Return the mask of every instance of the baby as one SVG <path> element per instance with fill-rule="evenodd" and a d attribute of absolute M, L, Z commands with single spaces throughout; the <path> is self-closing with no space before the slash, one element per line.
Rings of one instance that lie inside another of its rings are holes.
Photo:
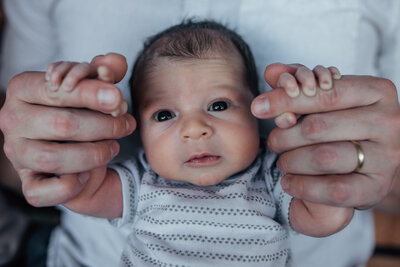
<path fill-rule="evenodd" d="M 250 109 L 252 100 L 258 93 L 257 74 L 252 54 L 248 46 L 239 35 L 217 23 L 208 21 L 199 22 L 187 21 L 164 31 L 150 38 L 136 61 L 130 82 L 133 107 L 143 147 L 138 156 L 99 172 L 96 178 L 92 172 L 91 180 L 96 179 L 103 181 L 95 191 L 103 192 L 79 200 L 88 206 L 109 211 L 122 210 L 121 214 L 110 222 L 118 226 L 129 224 L 132 230 L 121 260 L 123 266 L 286 266 L 290 264 L 290 251 L 287 232 L 294 230 L 312 236 L 330 235 L 342 229 L 351 220 L 351 213 L 342 221 L 332 220 L 338 212 L 348 212 L 343 208 L 330 207 L 292 198 L 283 191 L 279 183 L 281 175 L 276 165 L 277 156 L 266 150 L 260 140 L 257 121 L 252 115 Z M 61 64 L 52 65 L 48 70 L 47 77 L 54 75 L 67 78 L 72 89 L 81 79 L 87 78 L 93 66 L 76 63 L 60 69 Z M 291 80 L 306 82 L 323 79 L 310 71 L 299 76 L 291 76 Z M 84 214 L 97 215 L 96 210 L 88 208 Z M 98 77 L 105 75 L 108 69 L 99 69 Z M 330 78 L 322 83 L 333 83 Z M 75 81 L 69 74 L 74 71 Z M 290 86 L 283 82 L 281 87 Z"/>

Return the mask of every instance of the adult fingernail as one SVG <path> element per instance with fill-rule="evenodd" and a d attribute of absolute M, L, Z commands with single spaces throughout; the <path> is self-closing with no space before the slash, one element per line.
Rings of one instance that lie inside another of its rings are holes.
<path fill-rule="evenodd" d="M 255 100 L 253 108 L 254 113 L 258 115 L 262 115 L 268 113 L 270 110 L 270 104 L 267 98 L 259 98 Z"/>
<path fill-rule="evenodd" d="M 116 110 L 112 112 L 111 113 L 112 116 L 116 117 L 118 116 L 126 113 L 128 109 L 128 106 L 126 101 L 123 101 L 119 108 Z"/>
<path fill-rule="evenodd" d="M 100 88 L 98 92 L 98 100 L 100 104 L 101 105 L 108 106 L 112 106 L 117 100 L 117 95 L 114 89 L 106 88 Z"/>
<path fill-rule="evenodd" d="M 78 174 L 78 178 L 81 184 L 84 184 L 89 180 L 90 176 L 90 172 L 86 171 L 88 172 L 83 172 Z"/>
<path fill-rule="evenodd" d="M 113 80 L 111 76 L 111 73 L 110 73 L 108 68 L 105 66 L 99 66 L 97 69 L 99 79 L 104 80 L 102 81 L 106 81 L 113 82 Z"/>

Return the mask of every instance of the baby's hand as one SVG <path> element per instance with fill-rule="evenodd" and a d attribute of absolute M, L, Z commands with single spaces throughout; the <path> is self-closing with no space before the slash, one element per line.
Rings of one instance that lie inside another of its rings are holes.
<path fill-rule="evenodd" d="M 286 73 L 281 74 L 278 81 L 278 87 L 283 88 L 290 97 L 297 97 L 300 93 L 300 87 L 305 96 L 315 96 L 317 92 L 317 87 L 323 90 L 328 90 L 332 88 L 332 79 L 340 79 L 341 75 L 339 71 L 336 67 L 332 67 L 326 68 L 320 65 L 318 65 L 312 70 L 304 66 L 299 66 L 294 74 Z"/>
<path fill-rule="evenodd" d="M 98 66 L 94 64 L 85 62 L 80 63 L 76 62 L 61 61 L 53 63 L 48 66 L 46 71 L 45 78 L 50 84 L 50 90 L 54 91 L 61 90 L 67 92 L 72 92 L 77 84 L 83 79 L 92 78 L 96 78 L 103 81 L 109 82 L 113 82 L 113 77 L 112 73 L 107 66 Z"/>
<path fill-rule="evenodd" d="M 339 71 L 336 67 L 330 67 L 328 68 L 318 65 L 312 70 L 302 65 L 295 65 L 297 71 L 293 74 L 286 72 L 281 74 L 278 79 L 277 86 L 285 91 L 289 97 L 296 98 L 302 93 L 306 96 L 311 97 L 317 95 L 318 88 L 322 90 L 328 90 L 332 88 L 333 80 L 337 80 L 341 78 L 341 75 Z M 285 112 L 274 119 L 278 127 L 283 128 L 291 127 L 296 124 L 297 119 L 293 113 Z"/>
<path fill-rule="evenodd" d="M 45 78 L 48 84 L 48 88 L 54 93 L 59 94 L 72 93 L 81 80 L 90 79 L 97 79 L 106 82 L 114 83 L 120 81 L 123 77 L 114 77 L 114 72 L 107 66 L 97 64 L 96 60 L 99 58 L 105 56 L 98 56 L 93 59 L 91 63 L 81 62 L 83 63 L 63 61 L 53 63 L 47 67 Z M 115 117 L 126 113 L 128 108 L 127 104 L 124 100 L 119 108 L 109 114 Z M 114 55 L 121 56 L 116 54 Z"/>

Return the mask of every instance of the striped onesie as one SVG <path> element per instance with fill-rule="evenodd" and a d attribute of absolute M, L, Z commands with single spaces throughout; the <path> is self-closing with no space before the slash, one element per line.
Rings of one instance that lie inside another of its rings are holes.
<path fill-rule="evenodd" d="M 201 187 L 184 182 L 167 180 L 159 176 L 150 168 L 142 151 L 138 158 L 125 161 L 121 164 L 112 166 L 119 174 L 123 189 L 123 217 L 110 221 L 118 227 L 128 223 L 132 230 L 121 259 L 122 266 L 240 266 L 288 266 L 290 259 L 290 252 L 288 238 L 289 223 L 288 214 L 291 197 L 283 192 L 279 182 L 281 175 L 276 166 L 276 155 L 269 152 L 260 153 L 250 167 L 216 185 Z"/>

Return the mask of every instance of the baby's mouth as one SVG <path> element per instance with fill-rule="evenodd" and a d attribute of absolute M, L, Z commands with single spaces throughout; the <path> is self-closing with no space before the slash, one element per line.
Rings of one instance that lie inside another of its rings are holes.
<path fill-rule="evenodd" d="M 207 153 L 203 153 L 201 154 L 195 155 L 189 158 L 185 163 L 186 164 L 192 167 L 196 167 L 209 166 L 217 164 L 220 161 L 221 157 L 221 156 L 214 155 Z"/>

